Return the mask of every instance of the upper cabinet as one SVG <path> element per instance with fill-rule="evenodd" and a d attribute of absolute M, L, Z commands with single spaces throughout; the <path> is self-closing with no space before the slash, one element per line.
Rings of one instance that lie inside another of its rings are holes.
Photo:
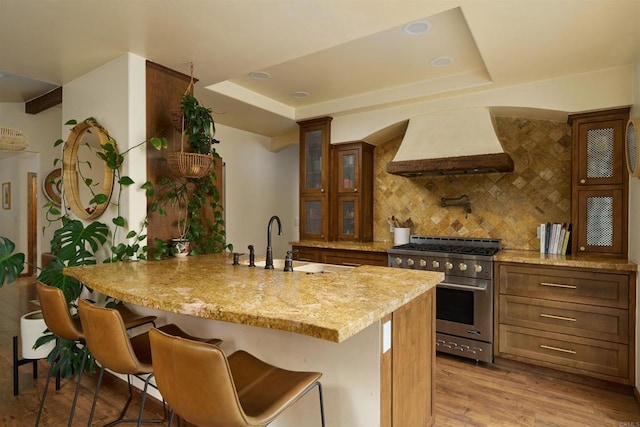
<path fill-rule="evenodd" d="M 332 196 L 332 209 L 335 214 L 332 223 L 333 228 L 332 239 L 340 241 L 373 241 L 373 151 L 375 147 L 364 142 L 354 142 L 332 146 L 332 177 L 334 178 Z"/>
<path fill-rule="evenodd" d="M 299 122 L 300 132 L 300 239 L 329 240 L 329 200 L 328 196 L 330 183 L 329 176 L 330 150 L 330 125 L 332 118 L 327 117 Z"/>
<path fill-rule="evenodd" d="M 364 142 L 356 142 L 334 145 L 330 144 L 330 131 L 331 117 L 322 118 L 299 122 L 300 130 L 300 240 L 310 240 L 371 241 L 373 237 L 373 151 L 374 147 Z"/>
<path fill-rule="evenodd" d="M 574 254 L 598 254 L 626 258 L 628 245 L 627 240 L 628 218 L 628 174 L 624 160 L 624 134 L 629 115 L 629 108 L 619 109 L 571 115 L 569 119 L 573 134 L 572 163 L 572 217 L 573 229 L 572 250 Z"/>

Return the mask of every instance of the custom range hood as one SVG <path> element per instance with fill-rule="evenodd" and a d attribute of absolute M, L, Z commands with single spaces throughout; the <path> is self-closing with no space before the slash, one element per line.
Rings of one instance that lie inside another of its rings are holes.
<path fill-rule="evenodd" d="M 508 172 L 513 172 L 514 166 L 511 156 L 505 152 L 495 132 L 494 122 L 489 108 L 480 107 L 473 108 L 443 111 L 411 118 L 404 137 L 393 161 L 387 164 L 387 173 L 411 177 L 430 175 L 445 175 Z"/>

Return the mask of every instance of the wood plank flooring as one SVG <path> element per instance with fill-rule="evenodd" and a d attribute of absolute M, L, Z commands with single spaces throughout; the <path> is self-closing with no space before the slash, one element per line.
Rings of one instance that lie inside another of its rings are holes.
<path fill-rule="evenodd" d="M 632 395 L 574 383 L 503 366 L 480 364 L 463 359 L 438 355 L 436 366 L 436 427 L 488 426 L 625 427 L 640 427 L 640 409 Z M 12 427 L 33 426 L 48 366 L 45 361 L 39 361 L 39 378 L 33 381 L 31 365 L 20 366 L 20 394 L 14 397 L 12 382 L 12 336 L 19 334 L 19 316 L 37 308 L 28 303 L 34 296 L 33 279 L 21 279 L 19 282 L 0 288 L 0 370 L 5 374 L 0 376 L 0 427 Z M 63 379 L 61 391 L 56 392 L 51 382 L 41 426 L 57 426 L 66 425 L 70 401 L 73 395 L 75 382 Z M 102 425 L 116 417 L 125 399 L 126 389 L 120 380 L 111 379 L 103 386 L 93 425 Z M 96 376 L 89 376 L 84 379 L 75 418 L 74 425 L 86 425 Z M 161 417 L 161 406 L 157 403 L 148 406 L 145 417 Z M 127 415 L 134 416 L 139 408 L 139 395 L 136 395 Z"/>

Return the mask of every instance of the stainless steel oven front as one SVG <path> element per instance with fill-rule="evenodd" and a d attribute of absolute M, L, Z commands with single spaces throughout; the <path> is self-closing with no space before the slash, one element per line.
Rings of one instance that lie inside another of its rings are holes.
<path fill-rule="evenodd" d="M 464 356 L 487 362 L 492 362 L 493 322 L 493 281 L 489 280 L 455 277 L 455 281 L 447 279 L 436 286 L 436 343 L 438 351 Z"/>
<path fill-rule="evenodd" d="M 393 247 L 388 250 L 388 265 L 392 267 L 444 272 L 445 276 L 442 282 L 436 286 L 436 350 L 486 362 L 493 362 L 493 255 L 501 249 L 501 241 L 493 239 L 458 238 L 419 236 L 411 236 L 410 243 Z"/>

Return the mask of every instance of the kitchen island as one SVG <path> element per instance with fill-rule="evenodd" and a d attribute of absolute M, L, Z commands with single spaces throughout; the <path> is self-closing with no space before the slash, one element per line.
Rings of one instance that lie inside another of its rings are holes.
<path fill-rule="evenodd" d="M 223 339 L 225 351 L 246 350 L 270 363 L 291 369 L 323 372 L 322 382 L 325 389 L 325 409 L 328 426 L 423 426 L 433 423 L 432 404 L 433 386 L 435 285 L 442 280 L 442 274 L 371 266 L 334 270 L 312 274 L 302 271 L 287 272 L 233 264 L 229 253 L 150 262 L 129 262 L 67 268 L 65 273 L 78 279 L 90 288 L 123 301 L 163 313 L 166 321 L 178 323 L 191 333 L 212 335 Z M 319 425 L 316 396 L 306 396 L 274 422 L 273 426 Z"/>

